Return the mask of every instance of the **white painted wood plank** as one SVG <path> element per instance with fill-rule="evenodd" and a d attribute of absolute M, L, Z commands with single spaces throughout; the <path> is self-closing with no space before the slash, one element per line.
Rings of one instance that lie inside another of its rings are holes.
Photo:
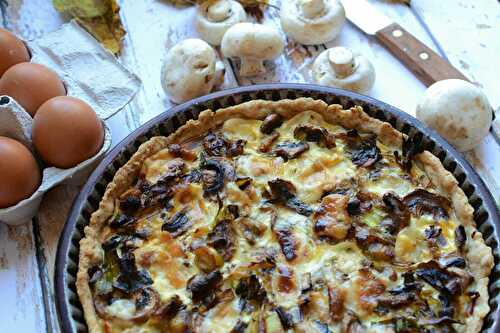
<path fill-rule="evenodd" d="M 32 233 L 32 228 L 31 224 L 16 227 L 0 224 L 0 285 L 2 289 L 0 305 L 0 332 L 34 332 L 39 333 L 46 332 L 46 327 L 44 310 L 40 282 L 37 265 L 36 256 Z"/>
<path fill-rule="evenodd" d="M 474 82 L 484 90 L 493 108 L 498 108 L 500 104 L 500 90 L 498 86 L 498 78 L 500 74 L 500 3 L 496 0 L 449 0 L 445 1 L 423 0 L 413 0 L 412 5 L 415 11 L 421 16 L 443 48 L 451 63 L 462 71 Z M 500 203 L 500 147 L 491 134 L 478 147 L 465 155 L 468 160 L 476 169 L 488 186 L 496 200 Z"/>
<path fill-rule="evenodd" d="M 144 85 L 131 105 L 134 110 L 132 114 L 132 119 L 135 126 L 142 124 L 159 114 L 168 110 L 173 104 L 169 101 L 162 88 L 160 79 L 162 63 L 165 53 L 174 45 L 187 38 L 200 38 L 194 27 L 195 7 L 176 8 L 164 2 L 155 0 L 148 0 L 136 1 L 130 0 L 121 2 L 122 10 L 122 19 L 127 30 L 127 35 L 124 50 L 121 57 L 123 63 L 140 76 Z M 229 67 L 226 69 L 225 81 L 221 89 L 237 86 Z"/>

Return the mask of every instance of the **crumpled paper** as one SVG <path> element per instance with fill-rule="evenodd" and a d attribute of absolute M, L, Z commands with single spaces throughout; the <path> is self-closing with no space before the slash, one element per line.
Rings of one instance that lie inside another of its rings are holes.
<path fill-rule="evenodd" d="M 70 22 L 59 29 L 37 40 L 26 43 L 32 55 L 32 62 L 43 64 L 56 71 L 63 81 L 67 89 L 68 95 L 84 100 L 93 107 L 99 117 L 104 120 L 121 110 L 133 97 L 137 92 L 141 84 L 139 78 L 122 65 L 93 38 L 75 22 Z M 53 167 L 43 168 L 42 184 L 32 196 L 11 207 L 0 209 L 0 221 L 12 225 L 18 225 L 30 221 L 32 217 L 36 215 L 44 193 L 59 184 L 66 183 L 78 184 L 82 183 L 103 157 L 111 146 L 111 135 L 109 130 L 104 124 L 105 132 L 105 137 L 103 146 L 99 152 L 91 158 L 70 169 L 60 169 Z M 0 96 L 0 135 L 10 137 L 22 143 L 36 155 L 31 140 L 32 117 L 13 99 L 8 96 Z M 44 165 L 39 158 L 39 164 Z"/>
<path fill-rule="evenodd" d="M 126 33 L 121 21 L 119 14 L 120 7 L 115 0 L 53 0 L 54 7 L 59 11 L 70 15 L 73 17 L 107 49 L 115 55 L 119 53 L 121 49 L 121 41 Z"/>

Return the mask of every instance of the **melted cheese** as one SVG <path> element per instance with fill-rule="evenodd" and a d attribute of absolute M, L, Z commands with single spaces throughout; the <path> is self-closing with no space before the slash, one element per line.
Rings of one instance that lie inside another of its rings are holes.
<path fill-rule="evenodd" d="M 376 296 L 403 284 L 402 274 L 404 270 L 386 263 L 377 263 L 385 268 L 378 271 L 370 267 L 370 262 L 354 240 L 335 241 L 320 239 L 314 230 L 312 217 L 300 215 L 282 204 L 270 205 L 264 193 L 269 190 L 268 182 L 278 177 L 295 184 L 297 198 L 317 210 L 324 193 L 349 183 L 354 179 L 358 181 L 359 190 L 369 192 L 380 199 L 388 191 L 403 197 L 425 181 L 425 173 L 413 166 L 412 181 L 390 157 L 393 151 L 379 143 L 385 165 L 377 175 L 368 175 L 369 170 L 357 167 L 351 162 L 345 143 L 339 139 L 334 147 L 328 149 L 309 141 L 309 150 L 298 157 L 287 161 L 270 153 L 261 153 L 258 148 L 266 136 L 259 131 L 262 121 L 236 118 L 226 121 L 222 127 L 222 132 L 227 140 L 246 140 L 243 154 L 233 158 L 236 177 L 251 177 L 251 186 L 241 190 L 235 182 L 228 180 L 220 194 L 221 206 L 238 205 L 240 218 L 231 222 L 235 233 L 233 257 L 219 268 L 224 278 L 223 288 L 236 288 L 240 280 L 255 274 L 266 291 L 270 304 L 291 311 L 296 308 L 302 296 L 301 289 L 311 277 L 320 278 L 322 284 L 314 285 L 311 300 L 320 309 L 328 309 L 329 295 L 324 291 L 332 288 L 340 290 L 345 297 L 344 308 L 356 315 L 370 333 L 393 332 L 383 322 L 391 319 L 391 314 L 379 315 L 373 312 Z M 171 202 L 173 208 L 141 218 L 137 226 L 150 229 L 153 233 L 135 252 L 138 266 L 147 270 L 154 282 L 152 286 L 159 294 L 164 304 L 177 295 L 189 309 L 192 305 L 191 292 L 186 289 L 189 280 L 202 272 L 197 266 L 190 248 L 194 241 L 204 241 L 215 226 L 220 207 L 218 201 L 205 198 L 202 185 L 193 183 L 178 186 Z M 417 217 L 413 216 L 409 225 L 396 235 L 395 254 L 398 262 L 417 263 L 433 259 L 424 231 L 432 225 L 441 228 L 446 244 L 439 249 L 440 253 L 456 252 L 454 230 L 459 223 L 453 215 L 449 220 L 434 221 L 430 216 Z M 257 332 L 260 320 L 264 320 L 267 332 L 283 332 L 275 311 L 269 309 L 261 319 L 258 312 L 250 313 L 241 311 L 242 301 L 235 293 L 232 298 L 220 302 L 197 319 L 199 324 L 198 332 L 230 332 L 240 320 L 249 325 L 246 332 Z M 298 125 L 307 124 L 323 127 L 332 133 L 344 133 L 345 129 L 328 123 L 317 113 L 305 111 L 286 121 L 277 130 L 279 137 L 273 145 L 287 141 L 295 141 L 294 130 Z M 174 157 L 165 149 L 145 160 L 141 173 L 151 182 L 158 180 L 167 170 Z M 193 226 L 185 233 L 176 237 L 160 230 L 166 219 L 181 211 L 185 212 Z M 295 332 L 325 332 L 320 321 L 330 321 L 330 312 L 319 311 L 305 316 L 295 328 Z M 296 258 L 286 261 L 275 232 L 281 229 L 289 231 L 293 236 L 296 248 Z M 118 300 L 106 308 L 109 314 L 122 319 L 131 318 L 135 312 L 135 303 L 125 300 Z M 117 323 L 108 332 L 162 332 L 161 328 L 149 321 L 142 324 L 132 323 L 130 329 Z M 357 220 L 376 230 L 387 213 L 380 207 L 374 207 Z M 425 283 L 422 290 L 432 308 L 440 306 L 438 293 Z M 329 322 L 328 329 L 333 332 L 341 332 L 343 323 L 339 322 Z M 261 258 L 274 253 L 275 267 L 269 268 Z M 197 154 L 201 151 L 199 141 L 192 141 L 189 148 Z M 186 161 L 186 169 L 190 171 L 198 167 L 199 161 Z M 289 274 L 288 285 L 283 286 L 280 274 Z M 259 233 L 249 237 L 248 228 L 258 229 Z"/>

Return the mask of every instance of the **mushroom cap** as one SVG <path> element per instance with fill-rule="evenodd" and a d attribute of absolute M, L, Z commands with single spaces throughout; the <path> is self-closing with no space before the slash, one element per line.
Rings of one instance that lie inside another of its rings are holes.
<path fill-rule="evenodd" d="M 417 118 L 436 131 L 460 151 L 463 152 L 471 149 L 478 145 L 484 137 L 488 134 L 492 119 L 492 109 L 484 93 L 477 87 L 467 81 L 455 79 L 450 79 L 437 82 L 430 86 L 426 91 L 421 101 L 417 106 L 416 113 Z"/>
<path fill-rule="evenodd" d="M 321 85 L 330 86 L 362 93 L 366 93 L 372 88 L 376 77 L 374 68 L 370 61 L 365 57 L 354 52 L 349 49 L 342 47 L 336 47 L 324 51 L 317 57 L 312 66 L 312 75 L 315 82 Z M 347 66 L 350 67 L 351 74 L 345 72 L 338 70 Z"/>
<path fill-rule="evenodd" d="M 222 39 L 221 50 L 225 57 L 235 57 L 265 60 L 272 60 L 278 57 L 283 51 L 285 44 L 282 35 L 279 30 L 272 27 L 253 23 L 238 23 L 229 28 Z"/>
<path fill-rule="evenodd" d="M 224 34 L 230 27 L 237 23 L 246 21 L 247 17 L 246 13 L 242 5 L 238 2 L 234 0 L 210 0 L 202 3 L 198 8 L 195 20 L 195 26 L 202 39 L 213 45 L 218 46 L 221 42 Z"/>
<path fill-rule="evenodd" d="M 190 99 L 204 95 L 210 92 L 215 85 L 216 77 L 216 54 L 213 48 L 203 40 L 199 39 L 187 39 L 177 44 L 168 51 L 165 57 L 162 70 L 162 86 L 164 90 L 169 96 L 171 100 L 177 103 L 181 103 Z"/>
<path fill-rule="evenodd" d="M 296 41 L 301 44 L 310 45 L 327 43 L 337 37 L 345 21 L 345 12 L 344 8 L 339 0 L 288 0 L 282 2 L 280 13 L 282 27 L 285 32 Z"/>

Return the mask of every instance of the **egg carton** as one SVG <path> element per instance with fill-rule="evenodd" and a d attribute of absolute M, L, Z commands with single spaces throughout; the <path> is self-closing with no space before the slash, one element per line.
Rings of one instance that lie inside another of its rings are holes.
<path fill-rule="evenodd" d="M 37 213 L 44 194 L 52 188 L 60 184 L 82 184 L 112 145 L 111 134 L 104 121 L 125 107 L 138 91 L 141 85 L 140 79 L 125 67 L 110 53 L 103 48 L 97 41 L 75 22 L 71 21 L 55 31 L 33 41 L 24 41 L 31 54 L 31 62 L 42 64 L 56 71 L 66 87 L 67 95 L 79 98 L 89 104 L 94 110 L 103 123 L 103 127 L 105 131 L 104 143 L 100 151 L 92 157 L 69 169 L 61 169 L 53 167 L 44 167 L 41 185 L 30 197 L 21 201 L 14 206 L 0 209 L 0 222 L 12 225 L 19 225 L 29 222 Z M 20 142 L 33 152 L 40 165 L 45 165 L 37 156 L 32 143 L 31 132 L 33 118 L 10 96 L 0 96 L 0 135 L 12 138 Z"/>

